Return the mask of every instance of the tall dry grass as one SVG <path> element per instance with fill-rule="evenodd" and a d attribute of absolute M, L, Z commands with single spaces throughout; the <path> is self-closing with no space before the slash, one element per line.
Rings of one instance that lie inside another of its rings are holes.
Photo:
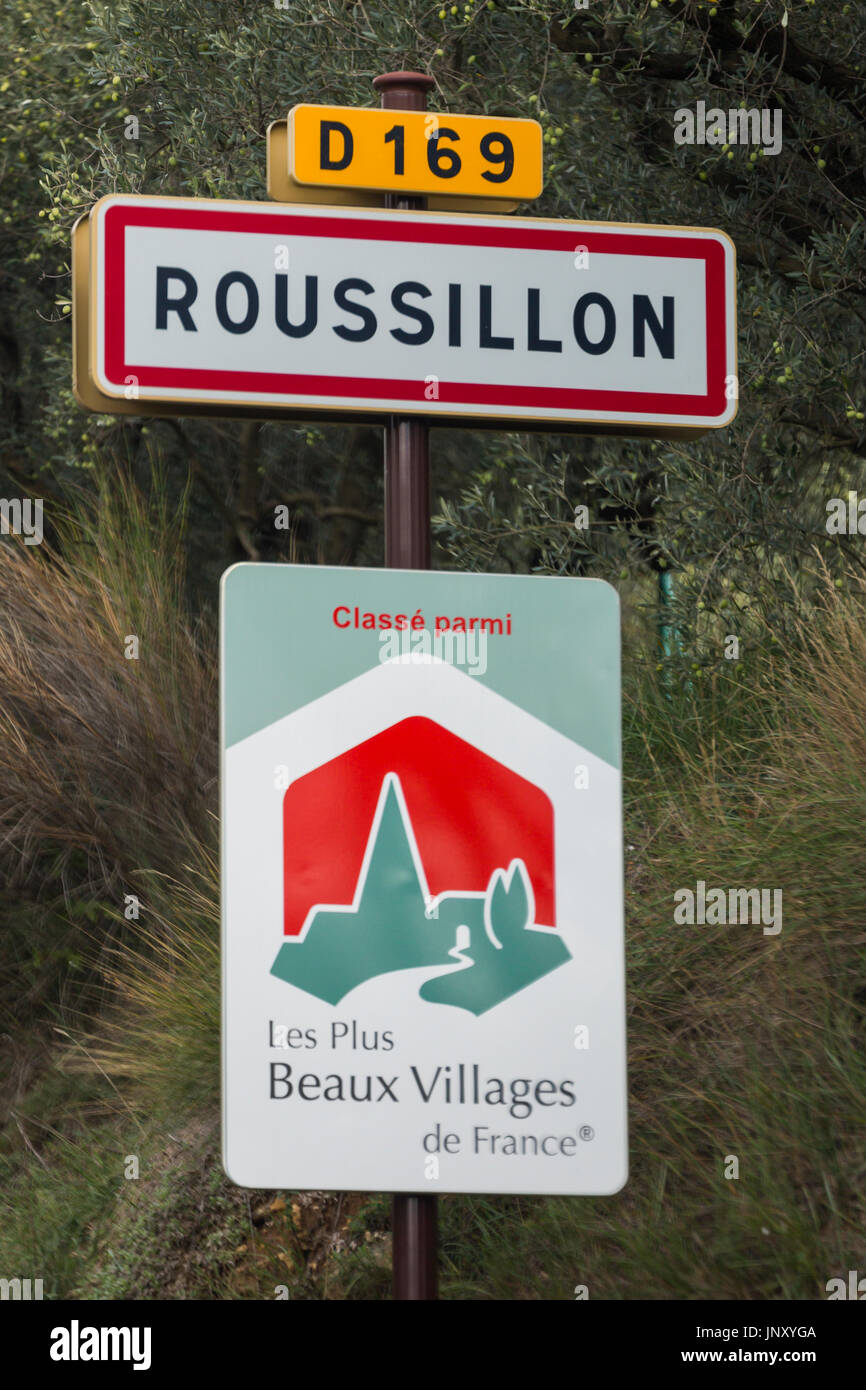
<path fill-rule="evenodd" d="M 840 592 L 829 579 L 801 613 L 793 645 L 749 638 L 740 661 L 662 684 L 653 659 L 627 663 L 625 733 L 631 1178 L 624 1192 L 605 1199 L 449 1198 L 442 1206 L 442 1264 L 445 1295 L 466 1298 L 571 1298 L 574 1284 L 588 1284 L 591 1298 L 822 1298 L 829 1277 L 866 1264 L 866 1051 L 866 873 L 862 872 L 866 788 L 866 587 L 853 576 Z M 216 773 L 214 661 L 211 637 L 184 615 L 180 531 L 128 488 L 103 499 L 86 524 L 67 532 L 61 557 L 11 551 L 0 556 L 0 704 L 5 711 L 0 740 L 0 863 L 16 876 L 1 948 L 7 965 L 18 950 L 19 985 L 33 950 L 66 922 L 71 948 L 47 970 L 70 1050 L 119 1102 L 102 1163 L 87 1166 L 96 1126 L 47 1149 L 47 1167 L 19 1146 L 4 1168 L 0 1255 L 12 1268 L 21 1250 L 59 1267 L 54 1296 L 81 1280 L 66 1247 L 99 1239 L 115 1249 L 112 1296 L 133 1297 L 144 1265 L 158 1283 L 159 1248 L 146 1244 L 127 1258 L 120 1240 L 127 1200 L 94 1202 L 93 1192 L 114 1192 L 121 1132 L 146 1130 L 156 1151 L 171 1116 L 216 1120 L 219 1000 L 213 805 Z M 781 888 L 785 902 L 782 934 L 764 937 L 760 925 L 675 925 L 674 892 L 699 880 L 711 886 Z M 90 957 L 103 993 L 86 1026 L 70 1027 L 62 1009 L 73 950 Z M 335 1261 L 327 1289 L 353 1297 L 382 1297 L 388 1278 L 348 1252 Z M 158 1228 L 171 1177 L 144 1192 L 150 1230 Z M 211 1243 L 230 1272 L 236 1256 L 216 1218 Z M 141 922 L 122 920 L 123 892 L 142 893 Z M 122 639 L 131 632 L 142 637 L 140 662 L 125 662 Z M 364 1209 L 362 1222 L 375 1230 L 388 1216 L 375 1198 Z M 220 1203 L 226 1185 L 214 1162 L 206 1200 Z M 43 1214 L 64 1211 L 63 1240 L 46 1228 Z M 273 1275 L 248 1270 L 263 1297 Z M 741 1164 L 737 1180 L 724 1176 L 731 1155 Z M 2 1003 L 8 1018 L 14 994 L 7 985 Z"/>
<path fill-rule="evenodd" d="M 10 1034 L 85 998 L 79 986 L 95 984 L 102 949 L 164 921 L 151 911 L 165 881 L 185 882 L 188 866 L 213 852 L 216 839 L 217 771 L 217 710 L 215 645 L 212 627 L 189 617 L 184 600 L 184 510 L 169 514 L 157 478 L 149 499 L 121 474 L 103 487 L 95 502 L 78 499 L 65 518 L 52 519 L 60 538 L 56 551 L 10 542 L 0 544 L 0 901 L 3 920 L 0 1031 Z M 127 895 L 141 899 L 139 923 L 124 917 Z M 138 660 L 125 657 L 126 638 L 138 637 Z"/>

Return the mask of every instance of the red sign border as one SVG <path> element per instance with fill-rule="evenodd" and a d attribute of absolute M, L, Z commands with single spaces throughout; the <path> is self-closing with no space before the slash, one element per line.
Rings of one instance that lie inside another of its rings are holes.
<path fill-rule="evenodd" d="M 338 216 L 320 208 L 307 212 L 283 211 L 263 203 L 261 212 L 215 206 L 191 208 L 183 198 L 176 207 L 154 202 L 113 204 L 104 212 L 104 301 L 102 305 L 106 378 L 121 396 L 128 377 L 137 378 L 139 387 L 221 391 L 227 393 L 269 393 L 287 396 L 286 407 L 311 408 L 307 396 L 330 396 L 357 399 L 360 408 L 386 410 L 390 400 L 424 405 L 425 379 L 358 378 L 290 373 L 155 367 L 126 362 L 124 336 L 125 273 L 124 246 L 127 226 L 167 226 L 175 229 L 274 232 L 299 236 L 340 236 L 353 239 L 567 251 L 574 255 L 576 226 L 588 251 L 705 260 L 706 272 L 707 376 L 712 385 L 705 395 L 650 393 L 580 388 L 532 387 L 439 381 L 439 404 L 448 407 L 451 392 L 455 414 L 471 415 L 471 406 L 506 406 L 573 411 L 628 412 L 646 417 L 648 424 L 658 416 L 703 417 L 706 424 L 719 420 L 726 408 L 727 322 L 725 292 L 725 250 L 721 241 L 678 230 L 651 235 L 644 232 L 595 230 L 591 224 L 543 222 L 528 228 L 503 219 L 501 224 L 441 220 L 442 214 L 420 214 L 431 221 L 405 220 L 392 214 L 379 217 Z M 350 409 L 336 401 L 312 408 L 345 412 Z M 106 384 L 96 383 L 107 395 Z"/>

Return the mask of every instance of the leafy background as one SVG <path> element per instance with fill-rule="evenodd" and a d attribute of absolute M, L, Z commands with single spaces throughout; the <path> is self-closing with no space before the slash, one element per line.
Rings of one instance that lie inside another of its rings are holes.
<path fill-rule="evenodd" d="M 732 427 L 690 443 L 443 429 L 432 433 L 437 567 L 608 577 L 623 595 L 632 1180 L 615 1199 L 442 1199 L 442 1293 L 453 1298 L 570 1298 L 576 1283 L 608 1298 L 824 1298 L 827 1279 L 864 1264 L 863 1021 L 866 912 L 860 864 L 866 788 L 862 537 L 826 533 L 826 502 L 861 486 L 864 425 L 864 5 L 827 0 L 590 0 L 585 8 L 539 0 L 462 4 L 157 0 L 6 0 L 0 18 L 6 73 L 0 80 L 0 484 L 4 495 L 45 498 L 46 546 L 0 542 L 0 1107 L 0 1270 L 44 1279 L 49 1296 L 271 1298 L 280 1284 L 295 1298 L 387 1297 L 389 1278 L 388 1202 L 356 1195 L 249 1193 L 228 1185 L 218 1163 L 218 998 L 214 604 L 218 574 L 236 558 L 379 565 L 382 561 L 381 433 L 367 426 L 85 416 L 71 394 L 69 245 L 73 221 L 109 191 L 265 198 L 265 128 L 298 100 L 370 105 L 375 74 L 407 66 L 432 74 L 436 109 L 538 116 L 545 128 L 546 186 L 536 214 L 722 227 L 737 244 L 740 412 Z M 784 932 L 673 927 L 673 892 L 698 880 L 783 888 Z M 696 104 L 782 110 L 783 151 L 674 144 L 674 112 Z M 124 661 L 122 637 L 141 634 L 141 660 Z M 125 920 L 124 900 L 134 892 L 144 905 L 139 922 Z M 725 1155 L 740 1156 L 740 1179 L 723 1178 Z M 723 657 L 728 633 L 741 638 L 740 661 Z M 277 504 L 289 505 L 290 530 L 274 528 Z M 589 506 L 589 529 L 572 524 L 578 504 Z"/>

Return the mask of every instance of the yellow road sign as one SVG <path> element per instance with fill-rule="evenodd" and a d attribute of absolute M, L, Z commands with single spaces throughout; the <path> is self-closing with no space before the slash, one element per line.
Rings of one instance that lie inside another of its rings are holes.
<path fill-rule="evenodd" d="M 280 203 L 336 206 L 383 207 L 383 191 L 333 187 L 323 188 L 296 183 L 289 175 L 288 156 L 288 132 L 286 118 L 271 123 L 267 130 L 267 192 L 270 199 Z M 508 199 L 476 198 L 448 195 L 444 196 L 428 196 L 426 200 L 428 209 L 434 211 L 499 215 L 514 211 L 518 205 L 517 201 Z"/>
<path fill-rule="evenodd" d="M 537 121 L 493 116 L 462 116 L 421 111 L 388 110 L 302 104 L 290 110 L 287 125 L 289 179 L 301 187 L 417 194 L 435 198 L 492 200 L 498 207 L 537 198 L 542 190 L 542 129 Z"/>

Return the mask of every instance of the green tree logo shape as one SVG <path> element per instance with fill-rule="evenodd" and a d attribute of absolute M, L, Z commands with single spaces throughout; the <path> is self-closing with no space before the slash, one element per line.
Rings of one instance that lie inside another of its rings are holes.
<path fill-rule="evenodd" d="M 479 1015 L 524 988 L 570 959 L 570 954 L 559 934 L 552 929 L 534 927 L 534 898 L 528 873 L 522 860 L 514 859 L 506 869 L 498 868 L 492 874 L 482 901 L 450 897 L 439 910 L 439 920 L 458 914 L 473 920 L 458 924 L 470 927 L 468 945 L 462 956 L 468 962 L 462 969 L 441 974 L 421 985 L 420 994 L 426 1001 L 461 1007 Z M 471 905 L 475 912 L 465 911 Z"/>

